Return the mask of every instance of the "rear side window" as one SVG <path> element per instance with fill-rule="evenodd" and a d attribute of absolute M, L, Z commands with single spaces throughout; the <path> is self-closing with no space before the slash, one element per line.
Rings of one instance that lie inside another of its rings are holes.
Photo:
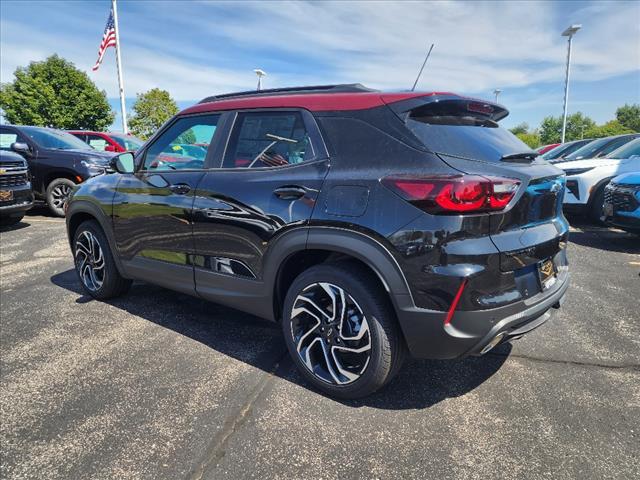
<path fill-rule="evenodd" d="M 301 114 L 297 112 L 250 112 L 238 114 L 225 155 L 223 167 L 228 168 L 244 168 L 275 167 L 300 163 L 313 158 L 314 154 L 308 133 Z"/>
<path fill-rule="evenodd" d="M 482 112 L 476 112 L 467 107 L 467 103 L 458 103 L 447 105 L 447 101 L 437 104 L 429 104 L 415 109 L 409 113 L 406 122 L 406 126 L 421 142 L 429 150 L 436 153 L 491 162 L 498 162 L 504 155 L 527 152 L 531 152 L 530 148 L 509 131 L 500 127 L 496 122 Z M 478 110 L 485 105 L 478 104 Z"/>

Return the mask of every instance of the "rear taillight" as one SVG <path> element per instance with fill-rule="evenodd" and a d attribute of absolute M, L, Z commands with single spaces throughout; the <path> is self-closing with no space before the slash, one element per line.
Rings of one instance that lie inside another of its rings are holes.
<path fill-rule="evenodd" d="M 449 214 L 476 213 L 498 211 L 504 209 L 514 196 L 520 184 L 518 180 L 508 178 L 472 175 L 456 175 L 452 176 L 417 177 L 413 176 L 390 176 L 382 179 L 382 184 L 406 200 L 425 211 L 434 214 Z"/>

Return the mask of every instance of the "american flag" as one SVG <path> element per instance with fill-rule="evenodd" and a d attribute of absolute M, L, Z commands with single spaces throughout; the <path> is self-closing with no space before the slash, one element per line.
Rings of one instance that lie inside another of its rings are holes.
<path fill-rule="evenodd" d="M 98 58 L 96 63 L 91 69 L 95 71 L 98 69 L 102 62 L 105 52 L 107 48 L 116 46 L 116 37 L 114 19 L 113 13 L 113 9 L 111 9 L 106 25 L 101 44 L 100 45 L 98 53 Z"/>

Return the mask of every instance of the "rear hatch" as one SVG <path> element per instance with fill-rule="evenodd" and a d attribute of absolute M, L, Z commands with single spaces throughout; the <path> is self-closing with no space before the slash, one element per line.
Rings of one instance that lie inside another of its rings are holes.
<path fill-rule="evenodd" d="M 568 225 L 562 213 L 562 202 L 565 185 L 563 171 L 545 161 L 509 131 L 500 127 L 497 122 L 508 115 L 508 111 L 499 105 L 478 100 L 447 95 L 426 97 L 389 105 L 401 118 L 407 127 L 426 149 L 436 154 L 451 167 L 467 174 L 517 179 L 520 183 L 517 193 L 504 210 L 488 214 L 490 218 L 488 235 L 501 253 L 500 266 L 502 271 L 511 271 L 544 261 L 557 255 L 564 247 L 568 230 Z"/>

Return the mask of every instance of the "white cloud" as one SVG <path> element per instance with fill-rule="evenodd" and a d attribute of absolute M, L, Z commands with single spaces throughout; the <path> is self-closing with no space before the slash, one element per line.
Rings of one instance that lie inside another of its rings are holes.
<path fill-rule="evenodd" d="M 640 72 L 640 6 L 637 2 L 577 4 L 569 16 L 566 7 L 550 2 L 359 2 L 286 2 L 181 4 L 181 15 L 176 15 L 176 4 L 146 2 L 137 6 L 148 12 L 123 45 L 125 84 L 128 97 L 155 86 L 169 90 L 176 100 L 193 100 L 219 92 L 254 88 L 254 79 L 247 65 L 234 61 L 234 54 L 257 48 L 267 60 L 289 58 L 302 63 L 298 73 L 269 71 L 268 86 L 341 82 L 360 82 L 378 88 L 408 88 L 412 84 L 430 42 L 437 44 L 420 84 L 423 89 L 450 90 L 462 92 L 488 92 L 494 88 L 519 88 L 546 82 L 562 83 L 567 43 L 558 33 L 568 24 L 582 22 L 584 27 L 574 39 L 573 80 L 599 80 L 631 72 Z M 57 52 L 88 72 L 95 59 L 98 37 L 77 39 L 56 28 L 46 31 L 3 19 L 1 25 L 1 81 L 8 81 L 15 67 Z M 117 97 L 117 83 L 112 50 L 100 70 L 89 75 L 112 97 Z M 69 15 L 81 15 L 70 8 Z"/>

